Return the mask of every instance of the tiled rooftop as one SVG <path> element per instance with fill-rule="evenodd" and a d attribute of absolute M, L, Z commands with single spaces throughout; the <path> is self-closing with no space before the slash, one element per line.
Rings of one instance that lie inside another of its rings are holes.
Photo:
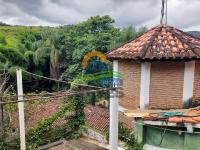
<path fill-rule="evenodd" d="M 98 106 L 87 105 L 84 110 L 85 114 L 86 124 L 87 124 L 93 128 L 97 129 L 103 132 L 108 131 L 109 129 L 109 109 L 103 108 L 102 108 Z M 133 124 L 132 123 L 133 119 L 129 118 L 123 114 L 124 113 L 119 112 L 119 122 L 123 124 L 125 127 L 130 129 L 133 128 Z"/>
<path fill-rule="evenodd" d="M 189 111 L 182 115 L 184 116 L 180 117 L 171 117 L 169 118 L 169 122 L 182 123 L 190 123 L 199 124 L 200 122 L 200 110 L 191 110 Z"/>
<path fill-rule="evenodd" d="M 198 108 L 194 109 L 188 109 L 188 111 L 182 112 L 174 112 L 158 113 L 149 113 L 148 115 L 144 116 L 143 115 L 143 120 L 160 121 L 165 121 L 173 123 L 185 123 L 200 124 L 200 109 Z"/>
<path fill-rule="evenodd" d="M 187 60 L 200 59 L 200 39 L 194 37 L 184 32 L 173 27 L 172 27 L 165 25 L 159 25 L 149 30 L 139 37 L 126 43 L 119 47 L 107 53 L 107 58 L 110 59 L 129 59 L 141 61 L 165 60 Z"/>

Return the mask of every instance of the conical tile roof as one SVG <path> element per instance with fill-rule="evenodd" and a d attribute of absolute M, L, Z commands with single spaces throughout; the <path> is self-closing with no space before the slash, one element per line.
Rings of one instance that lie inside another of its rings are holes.
<path fill-rule="evenodd" d="M 106 55 L 108 59 L 129 59 L 143 61 L 164 60 L 189 60 L 200 59 L 200 39 L 194 37 L 184 32 L 173 27 L 172 27 L 165 25 L 159 25 L 149 30 L 139 37 L 126 43 L 119 47 L 111 51 Z"/>

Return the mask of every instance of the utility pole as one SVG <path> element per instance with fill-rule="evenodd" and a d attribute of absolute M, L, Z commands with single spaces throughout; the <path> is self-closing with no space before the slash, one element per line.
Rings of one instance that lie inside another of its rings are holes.
<path fill-rule="evenodd" d="M 20 136 L 20 149 L 22 150 L 26 150 L 25 141 L 25 124 L 24 109 L 23 94 L 22 76 L 22 71 L 21 69 L 17 69 L 16 71 L 17 77 L 17 85 L 18 97 L 18 101 L 22 101 L 20 102 L 18 102 L 19 118 Z"/>

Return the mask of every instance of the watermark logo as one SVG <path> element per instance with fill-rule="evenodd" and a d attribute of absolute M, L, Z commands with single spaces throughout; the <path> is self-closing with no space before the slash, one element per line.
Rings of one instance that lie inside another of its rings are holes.
<path fill-rule="evenodd" d="M 101 52 L 94 50 L 89 52 L 84 56 L 82 63 L 83 71 L 83 78 L 88 81 L 97 81 L 104 85 L 111 85 L 113 84 L 117 86 L 121 86 L 122 84 L 122 75 L 118 72 L 113 72 L 112 69 L 112 63 L 108 60 L 106 58 L 105 54 L 104 54 Z"/>

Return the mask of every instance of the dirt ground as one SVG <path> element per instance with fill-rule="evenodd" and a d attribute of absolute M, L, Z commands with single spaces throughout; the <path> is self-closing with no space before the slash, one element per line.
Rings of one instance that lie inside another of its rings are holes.
<path fill-rule="evenodd" d="M 84 139 L 78 139 L 76 140 L 66 141 L 59 145 L 49 148 L 48 150 L 108 150 L 105 148 L 101 147 L 94 143 L 90 141 L 88 141 Z"/>

